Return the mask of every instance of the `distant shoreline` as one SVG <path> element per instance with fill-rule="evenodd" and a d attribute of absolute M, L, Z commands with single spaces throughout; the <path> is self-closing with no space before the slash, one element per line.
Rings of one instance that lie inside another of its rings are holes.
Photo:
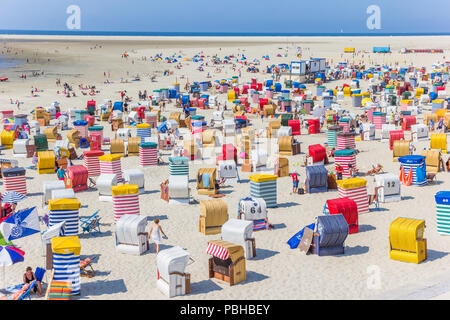
<path fill-rule="evenodd" d="M 314 33 L 288 32 L 284 33 L 236 32 L 142 32 L 120 31 L 72 31 L 66 30 L 62 31 L 42 30 L 0 30 L 0 35 L 14 35 L 12 36 L 23 35 L 52 36 L 96 36 L 119 37 L 391 37 L 404 37 L 409 36 L 413 37 L 420 36 L 450 36 L 450 32 L 430 33 L 392 33 L 378 32 L 356 33 L 341 33 L 337 32 L 323 33 Z"/>

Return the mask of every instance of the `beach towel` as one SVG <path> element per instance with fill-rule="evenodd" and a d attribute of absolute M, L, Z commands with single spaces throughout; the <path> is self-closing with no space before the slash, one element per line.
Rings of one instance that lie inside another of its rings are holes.
<path fill-rule="evenodd" d="M 296 249 L 300 243 L 301 239 L 302 239 L 305 228 L 309 228 L 313 230 L 315 229 L 315 223 L 311 223 L 313 224 L 308 225 L 297 233 L 287 241 L 287 243 L 290 247 L 292 249 Z"/>
<path fill-rule="evenodd" d="M 203 187 L 205 188 L 209 188 L 210 182 L 209 184 L 210 180 L 210 175 L 206 173 L 202 175 L 203 183 Z"/>

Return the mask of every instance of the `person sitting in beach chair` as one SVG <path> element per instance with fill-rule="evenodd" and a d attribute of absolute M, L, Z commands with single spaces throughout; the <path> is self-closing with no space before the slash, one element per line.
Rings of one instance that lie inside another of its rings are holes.
<path fill-rule="evenodd" d="M 382 165 L 378 163 L 376 167 L 375 168 L 372 164 L 372 169 L 367 172 L 366 175 L 373 175 L 377 174 L 381 172 L 383 167 L 382 166 Z"/>
<path fill-rule="evenodd" d="M 92 262 L 96 260 L 97 258 L 98 257 L 94 257 L 92 258 L 88 257 L 83 260 L 80 260 L 80 275 L 83 277 L 92 278 L 95 274 L 95 270 L 93 269 Z M 91 270 L 86 270 L 89 266 Z"/>
<path fill-rule="evenodd" d="M 32 290 L 33 290 L 33 292 L 38 294 L 38 296 L 42 296 L 42 290 L 41 281 L 37 279 L 35 273 L 33 272 L 31 267 L 27 267 L 26 270 L 25 274 L 23 276 L 23 283 L 25 284 L 29 284 L 35 281 L 37 281 L 36 282 Z"/>

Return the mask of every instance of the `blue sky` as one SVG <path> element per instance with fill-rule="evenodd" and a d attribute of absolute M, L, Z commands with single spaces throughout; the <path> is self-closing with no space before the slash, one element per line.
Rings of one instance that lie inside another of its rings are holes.
<path fill-rule="evenodd" d="M 231 0 L 223 1 L 201 0 L 107 0 L 47 0 L 43 1 L 29 0 L 1 0 L 0 23 L 0 30 L 40 30 L 65 31 L 67 18 L 66 9 L 69 5 L 78 5 L 81 9 L 81 31 L 182 32 L 210 32 L 313 33 L 332 33 L 336 32 L 353 33 L 379 32 L 386 33 L 450 33 L 450 0 L 306 0 Z M 381 30 L 368 30 L 366 24 L 366 10 L 369 5 L 378 5 L 381 10 Z"/>

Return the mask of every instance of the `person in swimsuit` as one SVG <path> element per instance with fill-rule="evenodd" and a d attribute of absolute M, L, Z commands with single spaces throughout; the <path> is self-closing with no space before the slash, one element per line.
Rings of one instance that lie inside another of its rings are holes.
<path fill-rule="evenodd" d="M 36 278 L 34 272 L 33 272 L 31 267 L 27 267 L 26 269 L 26 273 L 23 276 L 23 280 L 24 284 L 28 284 L 33 282 Z M 36 284 L 33 290 L 36 293 L 40 296 L 42 295 L 42 288 L 41 283 L 40 281 L 36 281 Z"/>
<path fill-rule="evenodd" d="M 164 232 L 159 224 L 159 219 L 155 218 L 154 223 L 150 229 L 149 235 L 149 239 L 151 239 L 152 240 L 154 244 L 154 248 L 157 255 L 159 252 L 159 246 L 161 238 L 160 232 L 161 233 L 163 234 L 165 238 L 168 238 L 166 234 Z"/>

